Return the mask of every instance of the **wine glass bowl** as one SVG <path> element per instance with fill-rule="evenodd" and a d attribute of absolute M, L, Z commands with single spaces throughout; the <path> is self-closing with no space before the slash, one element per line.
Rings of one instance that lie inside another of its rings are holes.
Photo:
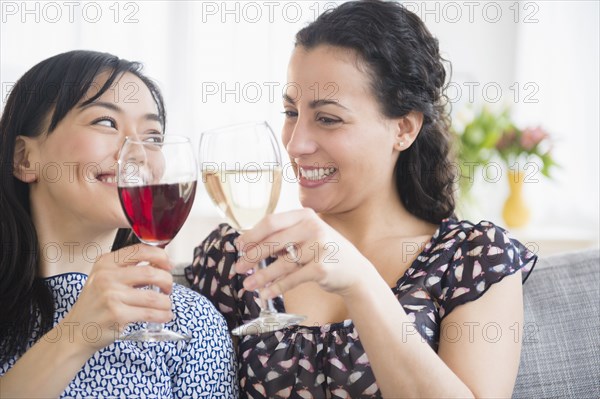
<path fill-rule="evenodd" d="M 277 204 L 281 188 L 282 174 L 281 157 L 277 141 L 269 125 L 265 122 L 253 122 L 244 124 L 232 125 L 202 133 L 200 140 L 199 157 L 203 183 L 211 199 L 221 213 L 233 227 L 242 232 L 252 228 L 265 216 L 273 212 Z M 259 317 L 232 330 L 233 335 L 243 335 L 267 332 L 281 329 L 298 323 L 306 318 L 303 316 L 276 312 L 272 300 L 263 303 Z M 264 260 L 259 263 L 259 268 L 263 268 L 267 265 Z"/>
<path fill-rule="evenodd" d="M 127 137 L 119 153 L 117 180 L 119 198 L 126 217 L 132 229 L 142 243 L 163 248 L 174 238 L 183 225 L 191 209 L 194 200 L 197 181 L 197 166 L 192 145 L 187 137 L 149 133 L 131 137 Z M 190 337 L 164 329 L 162 323 L 152 323 L 148 322 L 146 328 L 121 337 L 120 340 L 145 341 L 162 341 L 189 340 Z M 158 291 L 158 287 L 150 286 L 149 288 Z M 147 261 L 139 264 L 147 265 Z"/>

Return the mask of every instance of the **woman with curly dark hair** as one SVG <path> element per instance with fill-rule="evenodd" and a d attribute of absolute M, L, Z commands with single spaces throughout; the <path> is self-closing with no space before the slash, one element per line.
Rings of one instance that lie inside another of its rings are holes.
<path fill-rule="evenodd" d="M 300 199 L 304 209 L 271 215 L 240 236 L 230 227 L 222 224 L 197 248 L 193 265 L 188 268 L 188 279 L 223 312 L 231 329 L 258 316 L 257 295 L 274 299 L 278 310 L 308 316 L 300 325 L 244 336 L 238 344 L 241 389 L 247 397 L 342 398 L 383 397 L 510 397 L 518 370 L 520 351 L 519 330 L 523 321 L 522 285 L 538 258 L 491 222 L 472 223 L 455 219 L 453 189 L 457 171 L 452 165 L 444 89 L 447 79 L 437 43 L 419 18 L 395 2 L 351 1 L 327 12 L 298 33 L 288 69 L 288 90 L 283 97 L 286 121 L 281 135 L 300 185 Z M 265 270 L 245 274 L 273 252 L 280 255 Z"/>

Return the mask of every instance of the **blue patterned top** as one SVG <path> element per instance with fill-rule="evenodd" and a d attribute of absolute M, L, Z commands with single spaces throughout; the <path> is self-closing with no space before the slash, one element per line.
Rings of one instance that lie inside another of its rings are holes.
<path fill-rule="evenodd" d="M 117 341 L 97 352 L 89 359 L 63 392 L 61 397 L 107 397 L 198 398 L 238 398 L 238 387 L 234 351 L 225 320 L 206 298 L 175 283 L 171 296 L 174 318 L 171 322 L 165 324 L 165 328 L 193 336 L 189 342 L 143 342 Z M 87 279 L 87 274 L 67 273 L 44 279 L 53 294 L 55 309 L 54 324 L 65 317 L 76 301 Z M 16 356 L 7 363 L 0 365 L 0 375 L 5 374 L 20 357 Z M 127 326 L 125 333 L 142 328 L 142 322 Z M 33 345 L 38 339 L 37 333 L 29 340 L 29 346 Z M 90 326 L 89 335 L 96 335 L 96 330 Z"/>

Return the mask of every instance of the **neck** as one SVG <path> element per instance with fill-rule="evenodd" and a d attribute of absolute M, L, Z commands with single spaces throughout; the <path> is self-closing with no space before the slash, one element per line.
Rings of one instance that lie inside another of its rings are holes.
<path fill-rule="evenodd" d="M 54 212 L 43 211 L 32 202 L 32 218 L 36 229 L 39 245 L 40 256 L 38 273 L 39 277 L 48 277 L 64 273 L 75 272 L 89 274 L 98 257 L 111 251 L 117 229 L 101 230 L 85 225 L 78 220 L 64 218 L 64 214 L 57 216 Z"/>
<path fill-rule="evenodd" d="M 321 218 L 356 246 L 359 250 L 379 240 L 395 237 L 404 238 L 428 235 L 432 235 L 437 227 L 416 217 L 407 211 L 394 191 L 389 191 L 384 195 L 374 196 L 359 206 L 344 212 L 319 214 Z"/>

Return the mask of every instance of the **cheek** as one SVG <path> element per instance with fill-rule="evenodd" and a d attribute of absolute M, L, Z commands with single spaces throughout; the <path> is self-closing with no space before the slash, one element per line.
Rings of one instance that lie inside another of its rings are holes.
<path fill-rule="evenodd" d="M 67 139 L 58 140 L 52 140 L 52 142 L 48 142 L 46 147 L 43 152 L 49 158 L 50 156 L 57 157 L 61 159 L 76 159 L 81 160 L 91 156 L 92 154 L 101 152 L 104 145 L 100 140 L 96 140 L 92 137 L 82 137 L 83 135 L 74 134 Z"/>
<path fill-rule="evenodd" d="M 75 152 L 78 160 L 82 162 L 102 162 L 111 157 L 116 159 L 119 149 L 119 143 L 117 139 L 112 137 L 104 137 L 101 136 L 97 137 L 93 137 L 74 141 L 71 146 L 71 150 Z"/>
<path fill-rule="evenodd" d="M 391 151 L 387 152 L 382 149 L 384 144 L 376 140 L 361 140 L 360 142 L 348 143 L 340 142 L 333 152 L 335 160 L 341 164 L 345 170 L 351 173 L 351 175 L 362 180 L 363 184 L 368 185 L 372 183 L 378 183 L 380 177 L 389 173 L 393 168 L 391 157 Z"/>
<path fill-rule="evenodd" d="M 148 168 L 152 176 L 152 181 L 158 183 L 164 175 L 166 168 L 166 161 L 162 152 L 158 151 L 154 152 L 155 151 L 149 151 L 146 153 L 148 165 Z"/>
<path fill-rule="evenodd" d="M 63 172 L 68 174 L 70 183 L 84 178 L 87 181 L 93 180 L 97 174 L 99 174 L 106 165 L 108 157 L 113 157 L 117 150 L 112 144 L 110 140 L 101 140 L 90 137 L 86 138 L 75 137 L 71 140 L 66 140 L 59 143 L 55 143 L 45 152 L 46 163 L 52 163 L 59 166 Z"/>

